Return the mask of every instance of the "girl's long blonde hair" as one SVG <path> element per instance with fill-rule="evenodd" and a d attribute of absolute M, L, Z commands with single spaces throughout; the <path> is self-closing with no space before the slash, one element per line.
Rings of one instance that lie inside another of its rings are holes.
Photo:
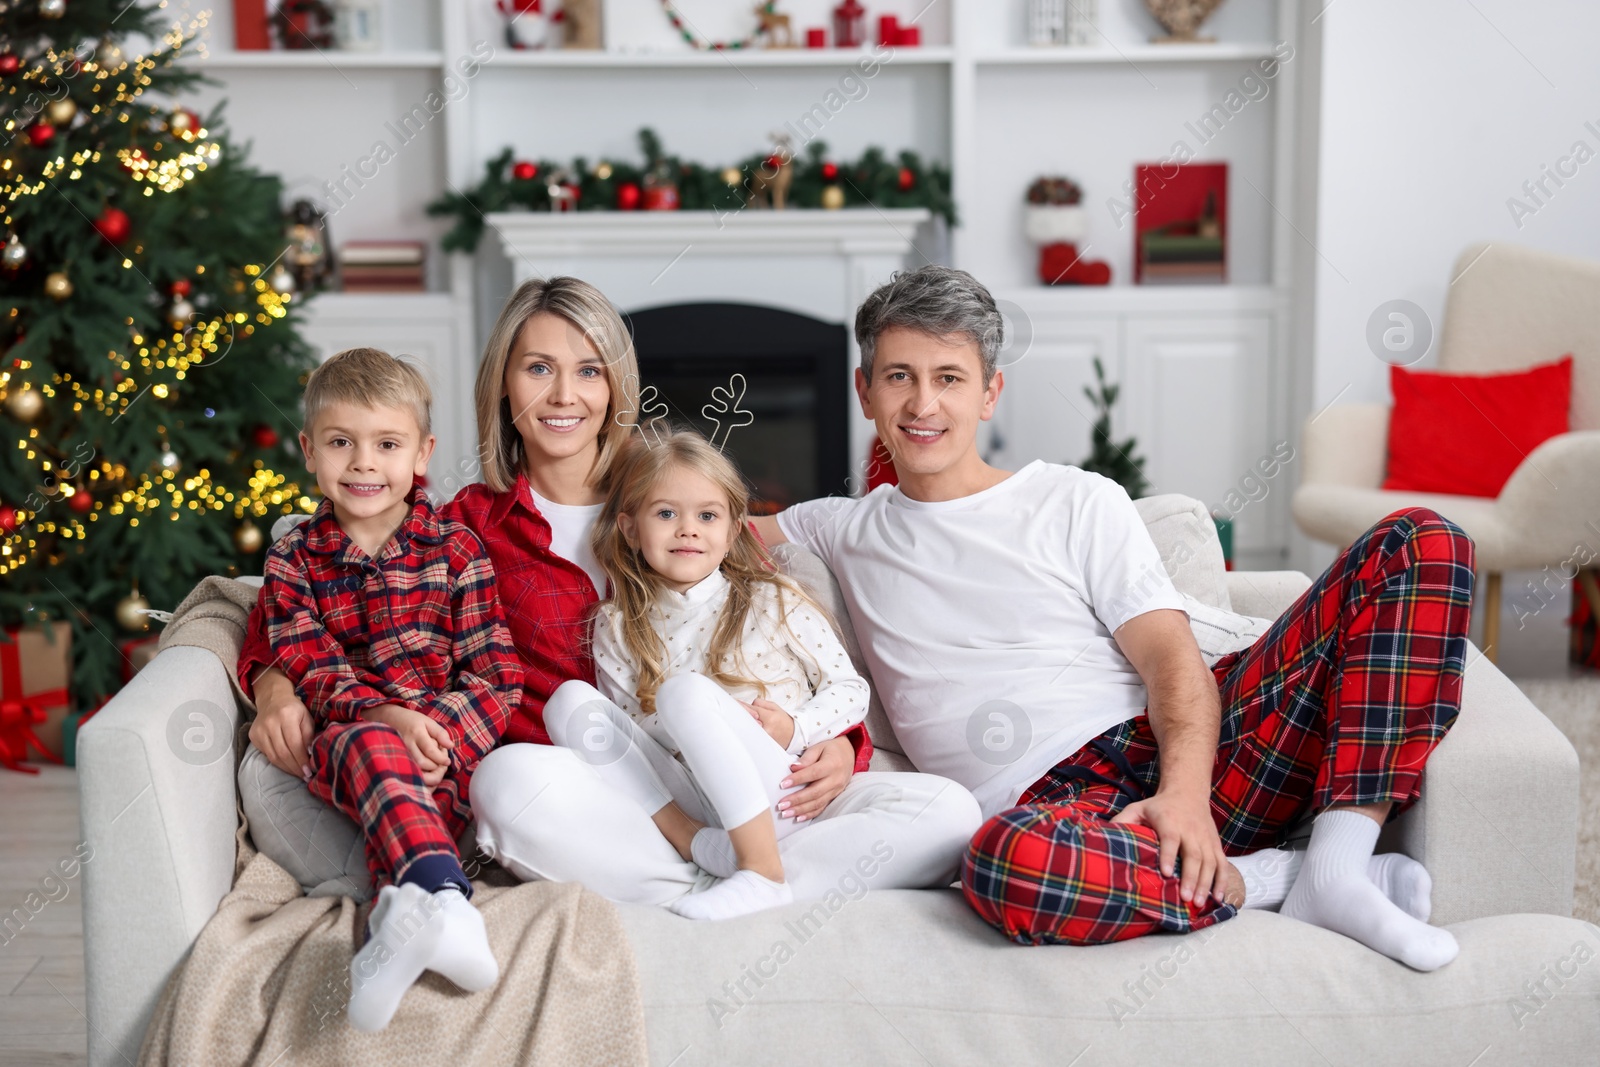
<path fill-rule="evenodd" d="M 524 449 L 505 394 L 505 372 L 519 333 L 530 318 L 541 313 L 555 314 L 580 330 L 601 360 L 611 393 L 604 422 L 600 428 L 594 476 L 602 478 L 633 423 L 638 405 L 638 366 L 631 335 L 609 300 L 595 286 L 574 277 L 561 276 L 525 281 L 506 301 L 488 339 L 476 378 L 475 401 L 481 471 L 484 482 L 495 492 L 506 492 L 515 482 L 524 458 Z"/>
<path fill-rule="evenodd" d="M 624 644 L 638 666 L 637 698 L 643 711 L 651 714 L 667 666 L 665 645 L 650 618 L 664 583 L 639 550 L 627 544 L 618 521 L 621 514 L 637 515 L 665 476 L 676 467 L 687 467 L 711 481 L 725 497 L 737 532 L 720 567 L 730 587 L 706 656 L 706 675 L 725 687 L 754 686 L 764 699 L 768 688 L 751 673 L 742 651 L 742 638 L 754 598 L 762 585 L 775 586 L 784 627 L 792 604 L 806 603 L 833 624 L 828 611 L 791 579 L 781 573 L 772 558 L 748 526 L 749 491 L 734 464 L 696 432 L 675 429 L 662 434 L 659 443 L 648 443 L 636 433 L 614 460 L 605 483 L 606 501 L 591 538 L 595 555 L 611 580 L 615 607 Z"/>

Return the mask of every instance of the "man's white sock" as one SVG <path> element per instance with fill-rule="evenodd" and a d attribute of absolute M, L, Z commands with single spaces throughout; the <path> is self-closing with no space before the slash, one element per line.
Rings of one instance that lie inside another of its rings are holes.
<path fill-rule="evenodd" d="M 727 831 L 718 827 L 706 826 L 699 830 L 691 840 L 691 852 L 694 862 L 709 874 L 722 879 L 730 878 L 739 871 L 736 855 Z"/>
<path fill-rule="evenodd" d="M 775 882 L 751 870 L 739 870 L 731 877 L 701 892 L 684 895 L 668 905 L 670 911 L 687 918 L 702 920 L 730 919 L 790 903 L 793 899 L 792 888 L 785 882 Z"/>
<path fill-rule="evenodd" d="M 1268 909 L 1281 906 L 1300 872 L 1306 855 L 1305 851 L 1275 848 L 1230 858 L 1244 880 L 1246 891 L 1245 908 Z M 1394 903 L 1414 918 L 1426 922 L 1431 911 L 1431 879 L 1421 864 L 1402 853 L 1387 853 L 1372 856 L 1367 865 L 1367 877 Z"/>
<path fill-rule="evenodd" d="M 1303 866 L 1282 907 L 1282 914 L 1346 935 L 1419 971 L 1432 971 L 1452 961 L 1460 950 L 1452 935 L 1416 919 L 1396 904 L 1368 877 L 1368 868 L 1380 829 L 1377 822 L 1356 811 L 1329 810 L 1317 816 Z"/>

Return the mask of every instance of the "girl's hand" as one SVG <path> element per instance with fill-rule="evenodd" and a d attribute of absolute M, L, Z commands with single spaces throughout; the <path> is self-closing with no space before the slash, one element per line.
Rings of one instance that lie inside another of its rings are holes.
<path fill-rule="evenodd" d="M 420 771 L 425 784 L 432 788 L 441 782 L 449 765 L 449 752 L 456 744 L 444 726 L 423 713 L 397 705 L 382 705 L 362 711 L 362 718 L 367 721 L 382 723 L 396 729 Z"/>
<path fill-rule="evenodd" d="M 795 727 L 793 718 L 782 708 L 774 702 L 762 699 L 743 704 L 769 735 L 781 747 L 787 749 L 793 738 Z"/>
<path fill-rule="evenodd" d="M 809 747 L 799 758 L 791 774 L 779 784 L 782 789 L 798 784 L 804 786 L 780 801 L 778 807 L 780 816 L 805 821 L 816 817 L 836 797 L 842 792 L 853 776 L 855 763 L 855 750 L 849 738 L 841 736 Z"/>

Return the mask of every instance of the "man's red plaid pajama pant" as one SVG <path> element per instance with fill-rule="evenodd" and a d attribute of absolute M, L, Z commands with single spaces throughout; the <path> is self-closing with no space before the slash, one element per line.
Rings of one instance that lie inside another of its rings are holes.
<path fill-rule="evenodd" d="M 442 859 L 428 861 L 442 869 L 460 870 L 456 841 L 471 818 L 467 794 L 469 774 L 452 770 L 430 791 L 399 733 L 384 723 L 331 723 L 319 732 L 310 747 L 310 793 L 351 817 L 363 829 L 367 861 L 375 889 L 400 879 L 408 867 L 435 856 Z"/>
<path fill-rule="evenodd" d="M 1251 648 L 1224 656 L 1213 668 L 1221 693 L 1222 719 L 1210 808 L 1227 855 L 1239 855 L 1277 844 L 1307 810 L 1393 801 L 1391 818 L 1416 800 L 1423 763 L 1459 714 L 1474 575 L 1474 544 L 1458 527 L 1426 507 L 1393 512 L 1356 540 Z M 989 819 L 972 839 L 962 863 L 962 886 L 969 903 L 984 919 L 1017 943 L 1098 944 L 1160 931 L 1187 932 L 1234 916 L 1233 905 L 1182 901 L 1179 874 L 1161 875 L 1157 834 L 1150 828 L 1108 821 L 1131 802 L 1154 794 L 1159 781 L 1158 749 L 1145 714 L 1109 730 L 1057 766 L 1022 795 L 1020 805 Z"/>

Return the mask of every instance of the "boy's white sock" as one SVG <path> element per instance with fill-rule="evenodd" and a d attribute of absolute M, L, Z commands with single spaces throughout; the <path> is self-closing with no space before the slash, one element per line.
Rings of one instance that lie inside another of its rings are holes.
<path fill-rule="evenodd" d="M 1243 877 L 1246 889 L 1245 908 L 1274 908 L 1282 905 L 1301 870 L 1306 855 L 1305 851 L 1275 848 L 1230 858 Z M 1386 853 L 1372 856 L 1366 865 L 1367 876 L 1388 899 L 1414 918 L 1426 923 L 1431 910 L 1431 879 L 1421 864 L 1401 853 Z"/>
<path fill-rule="evenodd" d="M 456 888 L 444 888 L 431 895 L 440 907 L 434 921 L 442 924 L 442 930 L 433 954 L 426 966 L 451 981 L 466 992 L 475 993 L 491 988 L 498 979 L 498 966 L 489 945 L 481 913 Z"/>
<path fill-rule="evenodd" d="M 1460 949 L 1452 935 L 1416 919 L 1394 903 L 1368 878 L 1367 869 L 1380 829 L 1377 822 L 1356 811 L 1329 810 L 1317 816 L 1303 866 L 1282 907 L 1282 914 L 1346 935 L 1419 971 L 1432 971 L 1452 961 Z"/>
<path fill-rule="evenodd" d="M 416 884 L 384 886 L 367 922 L 371 937 L 351 960 L 351 993 L 348 1010 L 349 1023 L 356 1029 L 371 1033 L 386 1028 L 404 995 L 426 969 L 437 948 L 444 923 L 432 921 L 439 909 L 431 894 Z"/>
<path fill-rule="evenodd" d="M 685 917 L 700 920 L 730 919 L 790 903 L 793 899 L 792 888 L 785 882 L 775 882 L 751 870 L 739 870 L 731 877 L 701 892 L 683 896 L 668 905 L 670 911 Z"/>
<path fill-rule="evenodd" d="M 739 871 L 736 855 L 727 831 L 718 827 L 705 826 L 695 834 L 691 842 L 691 852 L 694 862 L 709 874 L 722 879 L 730 878 Z"/>
<path fill-rule="evenodd" d="M 1431 915 L 1431 877 L 1420 863 L 1401 853 L 1387 853 L 1373 856 L 1367 868 L 1368 877 L 1394 903 L 1412 917 L 1426 923 Z"/>

